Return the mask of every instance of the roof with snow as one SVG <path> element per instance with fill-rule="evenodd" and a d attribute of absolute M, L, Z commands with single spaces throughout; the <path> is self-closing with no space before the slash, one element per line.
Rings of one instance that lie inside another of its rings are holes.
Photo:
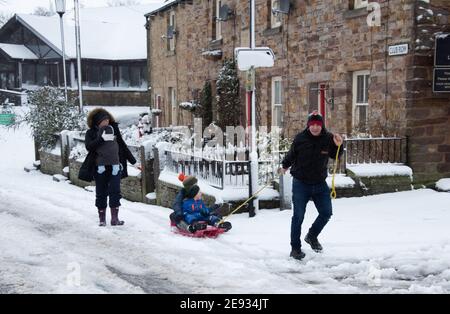
<path fill-rule="evenodd" d="M 162 0 L 151 4 L 134 6 L 126 6 L 99 8 L 85 8 L 80 10 L 81 54 L 83 59 L 118 60 L 143 60 L 147 58 L 146 42 L 145 13 L 156 9 L 165 4 Z M 26 27 L 58 53 L 62 55 L 60 25 L 59 15 L 49 17 L 25 14 L 17 14 L 12 18 Z M 65 55 L 69 59 L 76 58 L 75 22 L 73 12 L 67 12 L 64 16 Z M 25 50 L 21 49 L 23 54 Z"/>
<path fill-rule="evenodd" d="M 25 46 L 23 45 L 10 44 L 0 43 L 0 50 L 2 51 L 11 58 L 14 59 L 20 59 L 25 60 L 23 59 L 35 60 L 39 58 L 30 50 Z"/>
<path fill-rule="evenodd" d="M 188 2 L 186 1 L 192 2 L 192 0 L 165 0 L 163 5 L 160 7 L 153 10 L 146 14 L 144 15 L 147 16 L 154 15 L 154 14 L 168 10 L 177 5 L 183 2 Z"/>

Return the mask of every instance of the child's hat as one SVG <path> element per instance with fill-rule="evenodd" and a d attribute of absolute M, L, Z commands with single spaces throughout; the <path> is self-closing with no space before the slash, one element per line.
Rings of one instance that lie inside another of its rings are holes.
<path fill-rule="evenodd" d="M 185 188 L 186 193 L 189 193 L 189 189 L 190 190 L 196 185 L 198 181 L 196 177 L 194 176 L 186 176 L 182 173 L 180 173 L 178 177 L 178 178 L 183 184 L 184 190 Z"/>

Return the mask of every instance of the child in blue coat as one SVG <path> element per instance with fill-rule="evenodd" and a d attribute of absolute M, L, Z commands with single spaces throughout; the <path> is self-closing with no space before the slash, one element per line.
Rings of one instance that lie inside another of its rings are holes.
<path fill-rule="evenodd" d="M 183 202 L 183 216 L 184 220 L 189 226 L 189 231 L 194 232 L 197 230 L 201 230 L 206 228 L 206 224 L 214 226 L 225 229 L 226 231 L 230 230 L 232 226 L 230 222 L 224 222 L 220 223 L 221 218 L 214 214 L 212 214 L 210 209 L 205 204 L 202 199 L 202 194 L 198 185 L 194 184 L 185 191 L 185 199 Z"/>

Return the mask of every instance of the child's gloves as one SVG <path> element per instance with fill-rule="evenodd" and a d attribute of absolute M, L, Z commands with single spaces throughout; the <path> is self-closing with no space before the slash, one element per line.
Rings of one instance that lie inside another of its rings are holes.
<path fill-rule="evenodd" d="M 102 137 L 104 141 L 113 141 L 114 139 L 114 134 L 108 134 L 104 131 L 101 137 Z"/>
<path fill-rule="evenodd" d="M 202 208 L 200 211 L 201 215 L 204 216 L 209 216 L 209 212 L 207 208 Z"/>

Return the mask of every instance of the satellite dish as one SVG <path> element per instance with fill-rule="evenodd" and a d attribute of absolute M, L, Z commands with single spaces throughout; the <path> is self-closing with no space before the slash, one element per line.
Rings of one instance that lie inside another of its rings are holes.
<path fill-rule="evenodd" d="M 233 12 L 228 6 L 229 5 L 223 4 L 219 9 L 219 15 L 217 18 L 217 20 L 222 21 L 226 21 L 232 16 Z"/>
<path fill-rule="evenodd" d="M 290 0 L 278 0 L 278 6 L 272 9 L 273 14 L 274 13 L 289 14 L 290 8 Z"/>
<path fill-rule="evenodd" d="M 238 65 L 238 69 L 242 71 L 246 71 L 253 67 L 255 68 L 268 67 L 273 67 L 274 65 L 275 56 L 271 48 L 265 47 L 260 47 L 252 49 L 247 47 L 243 48 L 244 47 L 240 47 L 235 49 L 235 56 Z"/>

